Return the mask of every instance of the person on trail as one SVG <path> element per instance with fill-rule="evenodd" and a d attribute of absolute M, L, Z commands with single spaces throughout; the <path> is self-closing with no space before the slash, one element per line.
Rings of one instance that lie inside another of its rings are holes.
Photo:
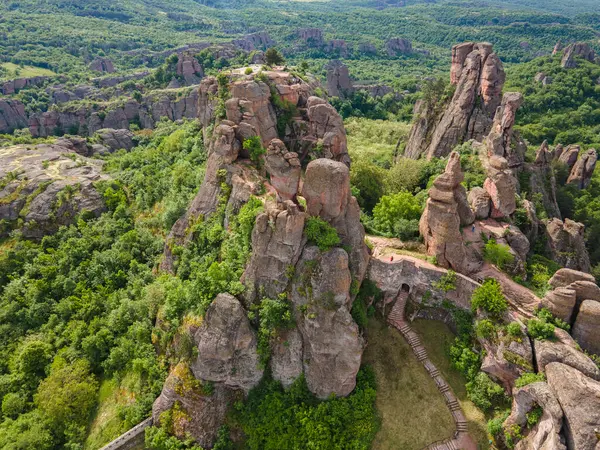
<path fill-rule="evenodd" d="M 475 226 L 473 223 L 472 227 L 472 231 L 474 234 L 475 230 Z"/>
<path fill-rule="evenodd" d="M 390 258 L 390 262 L 393 262 L 394 257 L 392 255 Z"/>

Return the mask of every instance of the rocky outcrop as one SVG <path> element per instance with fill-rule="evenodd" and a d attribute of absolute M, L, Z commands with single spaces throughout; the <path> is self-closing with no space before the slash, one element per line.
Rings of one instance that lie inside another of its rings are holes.
<path fill-rule="evenodd" d="M 517 181 L 510 170 L 508 162 L 505 158 L 501 156 L 494 155 L 489 158 L 487 170 L 488 177 L 484 183 L 484 188 L 490 197 L 492 206 L 491 211 L 491 217 L 496 219 L 508 217 L 515 212 L 516 208 Z"/>
<path fill-rule="evenodd" d="M 331 395 L 346 396 L 354 389 L 356 382 L 356 375 L 360 367 L 363 349 L 363 341 L 358 328 L 350 313 L 352 300 L 349 292 L 352 281 L 348 255 L 341 247 L 322 253 L 316 246 L 307 246 L 304 251 L 296 268 L 295 280 L 292 286 L 291 300 L 294 306 L 296 320 L 303 342 L 303 369 L 309 389 L 317 396 L 324 399 Z"/>
<path fill-rule="evenodd" d="M 563 52 L 563 56 L 561 62 L 561 66 L 568 69 L 577 67 L 577 58 L 581 58 L 590 62 L 594 62 L 595 58 L 595 53 L 593 49 L 586 43 L 579 42 L 570 45 L 565 48 Z"/>
<path fill-rule="evenodd" d="M 460 165 L 460 155 L 454 151 L 450 156 L 444 173 L 436 178 L 430 191 L 426 206 L 420 221 L 420 232 L 424 239 L 428 254 L 435 257 L 439 265 L 445 268 L 451 268 L 458 272 L 469 273 L 469 268 L 467 262 L 465 246 L 461 232 L 461 223 L 465 222 L 460 215 L 456 198 L 460 184 L 464 177 Z"/>
<path fill-rule="evenodd" d="M 513 397 L 511 413 L 502 426 L 507 430 L 512 430 L 515 426 L 521 429 L 528 429 L 528 414 L 538 407 L 542 407 L 543 413 L 539 422 L 532 427 L 526 434 L 523 439 L 518 442 L 514 448 L 518 450 L 567 450 L 561 432 L 564 416 L 559 402 L 547 383 L 537 382 L 526 386 L 518 390 Z"/>
<path fill-rule="evenodd" d="M 519 167 L 524 163 L 524 151 L 527 147 L 519 142 L 518 146 L 514 141 L 513 127 L 515 122 L 516 113 L 523 101 L 523 96 L 519 93 L 510 92 L 504 94 L 501 104 L 496 111 L 493 124 L 490 132 L 486 138 L 485 143 L 488 157 L 496 156 L 505 158 L 510 168 Z"/>
<path fill-rule="evenodd" d="M 407 145 L 406 157 L 416 158 L 422 154 L 429 158 L 447 156 L 457 144 L 473 139 L 481 140 L 489 133 L 496 110 L 500 105 L 505 76 L 501 61 L 493 51 L 490 43 L 469 43 L 453 47 L 453 60 L 451 74 L 451 82 L 457 86 L 453 97 L 438 120 L 434 116 L 427 118 L 427 128 L 423 126 L 423 120 L 416 121 L 411 132 L 411 140 Z M 421 108 L 421 114 L 433 115 L 435 105 L 429 105 L 429 110 Z M 420 132 L 414 131 L 417 126 Z M 418 142 L 410 142 L 415 138 Z"/>
<path fill-rule="evenodd" d="M 98 181 L 110 179 L 102 172 L 102 162 L 77 155 L 72 148 L 59 145 L 43 144 L 35 146 L 17 146 L 1 148 L 0 153 L 0 188 L 0 222 L 5 221 L 9 228 L 0 228 L 0 236 L 4 236 L 13 228 L 19 226 L 24 236 L 28 238 L 40 238 L 56 231 L 62 225 L 69 225 L 75 221 L 78 214 L 84 211 L 96 217 L 106 211 L 104 200 L 93 184 Z M 22 220 L 22 225 L 17 223 Z"/>
<path fill-rule="evenodd" d="M 573 283 L 580 281 L 585 281 L 593 283 L 595 282 L 594 276 L 588 273 L 583 272 L 567 268 L 561 268 L 550 278 L 549 283 L 553 288 L 558 288 L 567 287 Z"/>
<path fill-rule="evenodd" d="M 0 93 L 7 96 L 12 95 L 16 93 L 22 89 L 29 87 L 33 87 L 42 85 L 48 81 L 50 77 L 42 76 L 35 76 L 37 77 L 21 78 L 5 81 L 0 84 Z"/>
<path fill-rule="evenodd" d="M 0 133 L 12 133 L 14 130 L 19 129 L 26 128 L 28 124 L 28 120 L 24 105 L 19 100 L 4 99 L 0 99 Z"/>
<path fill-rule="evenodd" d="M 273 139 L 270 143 L 265 158 L 265 166 L 270 176 L 270 182 L 277 192 L 277 200 L 280 202 L 290 201 L 297 203 L 296 196 L 298 191 L 301 173 L 301 165 L 296 153 L 288 151 L 284 143 L 278 139 Z"/>
<path fill-rule="evenodd" d="M 555 150 L 555 158 L 559 162 L 566 165 L 571 171 L 578 159 L 581 149 L 579 145 L 570 145 L 565 149 L 560 149 L 560 151 Z"/>
<path fill-rule="evenodd" d="M 210 391 L 202 383 L 195 379 L 186 363 L 179 363 L 173 369 L 164 383 L 162 392 L 153 405 L 152 412 L 153 422 L 156 427 L 162 424 L 161 416 L 164 412 L 174 409 L 171 432 L 180 439 L 188 439 L 190 436 L 204 448 L 211 448 L 217 438 L 219 428 L 225 423 L 228 407 L 236 398 L 235 392 L 221 384 L 214 384 Z"/>
<path fill-rule="evenodd" d="M 553 315 L 570 324 L 573 311 L 576 305 L 576 294 L 575 290 L 565 287 L 561 287 L 548 292 L 542 301 L 543 306 L 551 311 Z"/>
<path fill-rule="evenodd" d="M 275 42 L 270 36 L 267 32 L 258 32 L 247 35 L 240 39 L 233 40 L 232 43 L 237 47 L 248 52 L 251 52 L 255 50 L 264 50 L 275 45 Z"/>
<path fill-rule="evenodd" d="M 529 163 L 525 164 L 523 170 L 526 175 L 524 178 L 529 180 L 528 185 L 520 186 L 520 192 L 526 192 L 540 194 L 543 207 L 548 216 L 552 218 L 561 218 L 561 216 L 556 197 L 556 181 L 552 166 L 553 154 L 550 150 L 546 141 L 544 141 L 536 153 L 536 158 L 533 164 Z"/>
<path fill-rule="evenodd" d="M 323 157 L 342 162 L 349 166 L 350 162 L 347 146 L 347 138 L 342 118 L 332 106 L 324 100 L 313 96 L 308 99 L 307 104 L 307 113 L 309 121 L 309 134 L 303 138 L 306 141 L 312 141 L 321 146 L 323 150 Z"/>
<path fill-rule="evenodd" d="M 600 424 L 600 382 L 592 380 L 574 368 L 558 363 L 551 363 L 546 366 L 546 374 L 549 387 L 556 397 L 564 414 L 564 432 L 568 449 L 587 450 L 596 450 L 598 446 L 598 424 Z"/>
<path fill-rule="evenodd" d="M 257 341 L 256 334 L 251 327 L 245 310 L 236 298 L 228 294 L 219 294 L 211 304 L 207 311 L 203 322 L 199 330 L 194 334 L 194 341 L 198 350 L 198 356 L 191 364 L 192 372 L 197 379 L 221 383 L 228 387 L 248 391 L 259 383 L 263 374 L 257 351 Z"/>
<path fill-rule="evenodd" d="M 323 30 L 316 28 L 304 28 L 306 29 L 301 29 L 297 31 L 298 38 L 302 40 L 306 44 L 310 47 L 314 47 L 318 48 L 324 46 Z"/>
<path fill-rule="evenodd" d="M 595 169 L 598 157 L 595 149 L 591 149 L 581 155 L 574 165 L 570 173 L 567 183 L 575 185 L 580 189 L 584 189 L 588 187 L 591 181 L 591 178 Z"/>
<path fill-rule="evenodd" d="M 135 146 L 135 136 L 131 131 L 124 129 L 119 130 L 113 129 L 102 129 L 95 133 L 95 137 L 99 144 L 103 145 L 112 152 L 122 149 L 129 151 Z"/>
<path fill-rule="evenodd" d="M 326 52 L 332 54 L 339 55 L 340 57 L 344 57 L 348 56 L 349 52 L 349 48 L 347 42 L 344 40 L 338 39 L 334 39 L 327 42 L 326 47 Z"/>
<path fill-rule="evenodd" d="M 363 42 L 359 44 L 358 49 L 359 53 L 370 55 L 374 55 L 377 54 L 377 49 L 375 45 L 371 43 L 367 42 Z"/>
<path fill-rule="evenodd" d="M 184 53 L 179 54 L 176 70 L 177 76 L 184 81 L 185 85 L 190 86 L 198 84 L 204 76 L 204 70 L 196 58 L 192 54 L 184 52 Z"/>
<path fill-rule="evenodd" d="M 584 350 L 595 354 L 600 355 L 600 302 L 593 300 L 587 299 L 582 302 L 576 319 L 572 331 L 574 337 Z"/>
<path fill-rule="evenodd" d="M 387 52 L 389 56 L 408 55 L 412 54 L 413 50 L 412 43 L 408 39 L 400 38 L 392 38 L 386 42 L 385 47 Z"/>
<path fill-rule="evenodd" d="M 469 204 L 475 215 L 476 219 L 486 219 L 490 216 L 491 206 L 491 198 L 485 189 L 479 187 L 475 187 L 469 192 L 468 196 L 468 200 Z"/>
<path fill-rule="evenodd" d="M 97 131 L 105 128 L 120 129 L 129 129 L 130 123 L 139 123 L 142 128 L 154 128 L 155 124 L 163 117 L 173 120 L 177 120 L 185 118 L 196 118 L 198 114 L 198 88 L 191 89 L 168 89 L 152 92 L 144 96 L 141 102 L 131 99 L 124 102 L 114 102 L 102 105 L 97 109 L 85 102 L 68 104 L 55 110 L 34 114 L 29 117 L 29 129 L 34 137 L 45 137 L 67 132 L 73 134 L 92 136 Z"/>
<path fill-rule="evenodd" d="M 590 358 L 569 343 L 562 342 L 558 339 L 553 340 L 535 340 L 534 343 L 537 366 L 539 371 L 544 371 L 547 365 L 551 363 L 556 362 L 572 367 L 590 378 L 600 381 L 600 370 Z"/>
<path fill-rule="evenodd" d="M 114 73 L 115 69 L 113 64 L 111 60 L 107 58 L 99 57 L 92 61 L 89 66 L 90 70 L 98 72 L 109 73 Z"/>
<path fill-rule="evenodd" d="M 543 72 L 538 72 L 534 78 L 534 82 L 540 83 L 545 86 L 551 84 L 552 82 L 552 78 L 547 75 Z"/>
<path fill-rule="evenodd" d="M 546 226 L 546 231 L 548 243 L 548 249 L 552 256 L 552 259 L 562 266 L 567 268 L 590 273 L 591 267 L 589 256 L 585 245 L 584 232 L 584 225 L 566 218 L 564 222 L 555 218 L 549 221 Z"/>
<path fill-rule="evenodd" d="M 335 60 L 329 62 L 326 67 L 327 75 L 327 83 L 326 85 L 328 94 L 331 96 L 343 98 L 347 95 L 353 92 L 353 86 L 349 74 L 348 67 L 340 61 Z"/>
<path fill-rule="evenodd" d="M 302 336 L 297 328 L 280 331 L 277 337 L 277 341 L 271 344 L 271 353 L 270 368 L 274 379 L 281 382 L 284 388 L 288 388 L 303 372 L 303 345 Z"/>

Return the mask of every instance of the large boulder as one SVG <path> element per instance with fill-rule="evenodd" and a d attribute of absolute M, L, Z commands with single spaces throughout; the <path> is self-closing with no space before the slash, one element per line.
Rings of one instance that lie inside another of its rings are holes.
<path fill-rule="evenodd" d="M 241 389 L 247 392 L 258 384 L 262 377 L 263 371 L 257 351 L 257 341 L 256 334 L 250 325 L 246 312 L 239 301 L 234 297 L 228 294 L 219 294 L 207 310 L 203 324 L 193 337 L 198 349 L 198 356 L 193 362 L 191 367 L 195 377 L 199 379 L 221 383 L 228 387 Z"/>
<path fill-rule="evenodd" d="M 98 142 L 99 143 L 107 148 L 112 152 L 122 149 L 129 151 L 136 145 L 134 140 L 135 136 L 130 130 L 124 129 L 102 129 L 97 132 L 95 136 Z"/>
<path fill-rule="evenodd" d="M 591 181 L 591 178 L 595 169 L 598 157 L 595 149 L 590 149 L 583 154 L 575 163 L 568 178 L 567 183 L 575 185 L 580 189 L 584 189 L 588 187 Z"/>
<path fill-rule="evenodd" d="M 559 338 L 552 340 L 535 340 L 534 343 L 537 366 L 539 371 L 545 371 L 546 366 L 551 363 L 556 362 L 567 365 L 576 369 L 585 375 L 600 382 L 600 370 L 590 358 L 580 351 L 572 346 L 570 342 L 564 342 Z"/>
<path fill-rule="evenodd" d="M 356 375 L 360 367 L 364 343 L 358 328 L 350 313 L 352 302 L 349 292 L 352 280 L 347 253 L 339 247 L 323 253 L 315 246 L 307 246 L 304 251 L 297 266 L 291 293 L 291 299 L 294 306 L 296 321 L 303 340 L 303 369 L 309 389 L 320 398 L 326 398 L 333 394 L 346 397 L 354 388 L 356 383 Z"/>
<path fill-rule="evenodd" d="M 560 219 L 554 218 L 549 221 L 546 226 L 547 241 L 548 249 L 552 256 L 552 259 L 562 266 L 567 268 L 590 273 L 591 265 L 588 252 L 585 244 L 584 229 L 584 225 L 566 218 L 563 223 Z"/>
<path fill-rule="evenodd" d="M 579 145 L 570 145 L 565 149 L 561 151 L 557 158 L 558 162 L 566 165 L 569 169 L 573 168 L 578 159 L 581 149 Z"/>
<path fill-rule="evenodd" d="M 323 157 L 343 162 L 349 166 L 350 164 L 347 147 L 347 139 L 342 117 L 338 113 L 335 108 L 324 100 L 317 97 L 311 96 L 307 102 L 310 136 L 315 138 L 317 143 L 321 143 L 323 150 Z"/>
<path fill-rule="evenodd" d="M 171 422 L 172 426 L 171 432 L 180 439 L 186 439 L 191 437 L 204 448 L 211 448 L 217 439 L 219 428 L 224 425 L 229 406 L 237 397 L 235 392 L 221 384 L 214 384 L 210 390 L 193 376 L 187 364 L 181 363 L 174 367 L 164 383 L 162 392 L 153 404 L 152 413 L 154 426 L 162 425 L 161 417 L 163 413 L 173 409 L 174 418 Z"/>
<path fill-rule="evenodd" d="M 549 283 L 551 287 L 555 288 L 566 287 L 577 281 L 586 281 L 594 283 L 595 279 L 593 275 L 583 272 L 567 268 L 561 268 L 550 278 Z"/>
<path fill-rule="evenodd" d="M 471 207 L 475 215 L 476 219 L 486 219 L 490 216 L 491 203 L 491 199 L 489 195 L 486 190 L 480 187 L 475 187 L 468 193 L 468 200 Z"/>
<path fill-rule="evenodd" d="M 400 38 L 392 38 L 386 42 L 385 47 L 387 52 L 389 56 L 396 56 L 400 54 L 407 55 L 412 54 L 413 50 L 412 43 L 408 39 Z"/>
<path fill-rule="evenodd" d="M 25 107 L 21 101 L 4 98 L 0 98 L 0 133 L 12 133 L 14 130 L 28 127 L 28 118 L 25 111 Z"/>
<path fill-rule="evenodd" d="M 509 168 L 508 161 L 502 156 L 493 155 L 489 159 L 487 170 L 488 176 L 484 183 L 484 188 L 490 196 L 492 204 L 491 217 L 498 219 L 508 217 L 516 211 L 516 205 L 517 181 Z"/>
<path fill-rule="evenodd" d="M 563 56 L 561 62 L 561 66 L 564 68 L 573 68 L 577 67 L 577 58 L 581 58 L 590 62 L 594 62 L 595 58 L 595 53 L 593 49 L 586 43 L 579 42 L 570 45 L 565 48 L 563 52 Z"/>
<path fill-rule="evenodd" d="M 600 423 L 600 383 L 586 376 L 576 369 L 557 362 L 546 365 L 547 382 L 559 402 L 564 414 L 564 424 L 563 431 L 566 437 L 567 448 L 575 450 L 595 450 L 599 449 L 598 427 Z"/>
<path fill-rule="evenodd" d="M 513 139 L 514 137 L 513 128 L 515 121 L 516 113 L 523 101 L 523 94 L 514 92 L 509 92 L 504 94 L 501 105 L 498 108 L 495 115 L 493 125 L 485 141 L 488 157 L 497 156 L 505 158 L 511 168 L 521 166 L 524 161 L 524 153 L 520 151 L 519 146 L 513 145 Z"/>
<path fill-rule="evenodd" d="M 515 450 L 567 450 L 561 434 L 564 416 L 559 402 L 547 383 L 539 382 L 525 386 L 514 393 L 511 413 L 503 425 L 506 431 L 516 426 L 521 429 L 528 429 L 528 414 L 539 406 L 544 410 L 539 422 L 514 446 Z"/>
<path fill-rule="evenodd" d="M 195 85 L 199 83 L 204 74 L 203 68 L 195 57 L 191 54 L 187 52 L 179 54 L 176 69 L 177 76 L 184 81 L 187 86 Z"/>
<path fill-rule="evenodd" d="M 570 324 L 573 311 L 576 305 L 576 294 L 575 290 L 565 287 L 561 287 L 548 292 L 542 300 L 542 305 L 549 310 L 555 316 Z"/>
<path fill-rule="evenodd" d="M 349 74 L 348 67 L 340 61 L 335 60 L 330 62 L 326 65 L 327 77 L 327 81 L 326 85 L 328 94 L 331 96 L 343 98 L 354 90 Z"/>
<path fill-rule="evenodd" d="M 90 70 L 98 72 L 107 73 L 111 73 L 115 72 L 114 66 L 111 60 L 107 58 L 99 57 L 91 62 L 89 66 Z"/>
<path fill-rule="evenodd" d="M 301 172 L 301 165 L 297 153 L 288 151 L 284 143 L 278 139 L 273 139 L 270 143 L 265 156 L 265 166 L 269 174 L 271 183 L 277 192 L 278 200 L 282 202 L 289 200 L 295 202 L 298 191 Z"/>
<path fill-rule="evenodd" d="M 595 354 L 600 355 L 600 302 L 591 300 L 584 300 L 581 305 L 572 332 L 574 337 L 584 350 Z"/>

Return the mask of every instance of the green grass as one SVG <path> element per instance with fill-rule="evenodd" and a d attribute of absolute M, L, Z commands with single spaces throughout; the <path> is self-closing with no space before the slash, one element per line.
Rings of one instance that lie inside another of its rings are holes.
<path fill-rule="evenodd" d="M 353 159 L 362 158 L 384 165 L 392 165 L 394 152 L 399 139 L 406 140 L 410 132 L 411 124 L 403 122 L 398 122 L 377 120 L 373 120 L 362 118 L 350 118 L 344 121 L 344 124 L 348 134 L 348 146 L 350 155 Z"/>
<path fill-rule="evenodd" d="M 480 449 L 490 449 L 487 434 L 487 420 L 483 413 L 468 399 L 465 386 L 466 380 L 463 375 L 452 367 L 449 357 L 449 349 L 455 337 L 447 325 L 441 322 L 428 320 L 416 320 L 412 325 L 414 330 L 419 334 L 423 343 L 427 350 L 429 358 L 440 371 L 453 390 L 458 399 L 469 422 L 469 431 L 478 444 Z"/>
<path fill-rule="evenodd" d="M 379 319 L 371 318 L 368 323 L 366 331 L 368 344 L 364 354 L 364 362 L 373 366 L 377 379 L 377 409 L 381 419 L 381 427 L 372 446 L 372 450 L 420 450 L 432 442 L 451 437 L 454 431 L 454 422 L 435 384 L 398 331 L 390 328 Z"/>
<path fill-rule="evenodd" d="M 0 64 L 0 67 L 6 72 L 0 72 L 0 79 L 28 78 L 32 77 L 41 76 L 52 76 L 56 74 L 48 69 L 31 66 L 26 65 L 22 67 L 13 63 L 7 62 Z"/>
<path fill-rule="evenodd" d="M 120 405 L 124 405 L 133 400 L 126 390 L 122 389 L 113 379 L 103 381 L 98 392 L 98 405 L 94 415 L 91 420 L 89 434 L 84 446 L 84 450 L 95 450 L 100 448 L 110 442 L 121 434 L 126 430 L 122 429 L 122 422 L 118 415 L 118 410 Z"/>

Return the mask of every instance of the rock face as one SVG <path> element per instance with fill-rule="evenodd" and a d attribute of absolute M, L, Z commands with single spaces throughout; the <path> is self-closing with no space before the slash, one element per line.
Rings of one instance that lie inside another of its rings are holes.
<path fill-rule="evenodd" d="M 363 341 L 356 324 L 353 320 L 350 313 L 352 301 L 349 292 L 352 280 L 347 252 L 339 248 L 323 253 L 316 247 L 310 246 L 305 249 L 297 266 L 295 280 L 293 284 L 291 300 L 294 305 L 296 321 L 303 340 L 303 369 L 309 389 L 320 398 L 326 398 L 333 393 L 339 396 L 346 396 L 355 388 L 356 375 L 360 367 L 363 349 Z"/>
<path fill-rule="evenodd" d="M 581 150 L 580 145 L 570 145 L 565 149 L 559 152 L 557 150 L 554 157 L 561 163 L 567 165 L 570 171 L 574 166 L 578 159 L 579 154 Z"/>
<path fill-rule="evenodd" d="M 555 316 L 563 320 L 569 324 L 571 321 L 572 314 L 576 304 L 576 294 L 575 290 L 565 287 L 561 287 L 547 293 L 542 302 L 543 306 L 550 310 L 553 314 Z"/>
<path fill-rule="evenodd" d="M 401 54 L 408 55 L 413 53 L 413 49 L 411 41 L 403 38 L 392 38 L 386 42 L 385 47 L 387 52 L 389 56 L 396 56 Z"/>
<path fill-rule="evenodd" d="M 73 104 L 68 104 L 47 112 L 32 114 L 29 118 L 29 129 L 34 137 L 45 137 L 54 135 L 58 132 L 91 136 L 97 131 L 104 128 L 121 129 L 129 129 L 130 123 L 139 123 L 142 128 L 153 128 L 162 117 L 166 117 L 170 120 L 177 120 L 185 118 L 196 118 L 198 114 L 198 102 L 199 92 L 196 88 L 189 90 L 167 89 L 151 93 L 143 97 L 141 103 L 131 99 L 122 104 L 117 102 L 105 104 L 96 111 L 91 105 Z"/>
<path fill-rule="evenodd" d="M 336 60 L 337 61 L 332 61 L 326 66 L 327 74 L 327 91 L 329 95 L 342 98 L 353 91 L 353 86 L 349 74 L 348 67 L 344 64 Z"/>
<path fill-rule="evenodd" d="M 72 148 L 59 145 L 42 144 L 35 146 L 17 146 L 0 148 L 0 180 L 6 180 L 9 173 L 18 174 L 12 181 L 8 181 L 0 190 L 0 222 L 5 221 L 8 225 L 0 230 L 0 237 L 6 236 L 11 229 L 17 226 L 19 218 L 24 222 L 20 229 L 26 238 L 40 238 L 58 230 L 59 226 L 73 223 L 79 213 L 85 211 L 97 217 L 106 210 L 103 198 L 94 186 L 95 182 L 109 179 L 102 171 L 102 162 L 77 155 Z"/>
<path fill-rule="evenodd" d="M 24 105 L 19 100 L 4 99 L 0 99 L 0 133 L 11 133 L 16 129 L 26 128 L 28 124 L 28 119 L 26 114 Z"/>
<path fill-rule="evenodd" d="M 505 75 L 502 63 L 492 49 L 491 43 L 467 43 L 454 47 L 451 74 L 451 82 L 457 86 L 453 97 L 439 119 L 433 116 L 433 109 L 425 110 L 421 107 L 421 116 L 426 113 L 429 119 L 416 121 L 406 151 L 406 157 L 417 158 L 423 154 L 429 159 L 448 155 L 455 145 L 473 139 L 482 140 L 490 130 L 496 110 L 501 103 Z"/>
<path fill-rule="evenodd" d="M 516 209 L 516 205 L 517 181 L 510 170 L 506 159 L 500 156 L 492 156 L 489 160 L 487 169 L 488 177 L 484 183 L 484 187 L 491 199 L 492 206 L 491 213 L 491 217 L 496 219 L 500 218 L 509 217 Z"/>
<path fill-rule="evenodd" d="M 529 174 L 529 186 L 520 186 L 521 193 L 523 191 L 537 194 L 541 194 L 541 200 L 545 210 L 549 217 L 554 218 L 561 218 L 561 216 L 556 197 L 556 181 L 552 166 L 553 155 L 548 146 L 545 140 L 536 153 L 536 158 L 534 164 L 526 163 L 522 170 Z"/>
<path fill-rule="evenodd" d="M 561 435 L 564 415 L 559 402 L 547 383 L 537 382 L 526 386 L 518 390 L 513 397 L 512 412 L 503 424 L 505 431 L 516 425 L 523 428 L 527 428 L 527 415 L 535 408 L 539 406 L 544 410 L 541 419 L 514 448 L 518 450 L 567 450 Z"/>
<path fill-rule="evenodd" d="M 172 371 L 165 382 L 161 394 L 153 404 L 152 415 L 155 425 L 161 424 L 161 414 L 177 405 L 176 416 L 173 421 L 173 434 L 181 439 L 187 439 L 189 435 L 204 448 L 211 448 L 217 438 L 218 430 L 225 422 L 228 406 L 235 400 L 236 396 L 234 392 L 221 384 L 215 384 L 210 394 L 203 392 L 202 386 L 194 377 L 185 363 L 180 363 Z"/>
<path fill-rule="evenodd" d="M 489 195 L 485 189 L 479 187 L 475 187 L 469 192 L 468 196 L 468 200 L 471 207 L 477 219 L 486 219 L 490 216 L 491 203 L 491 199 Z"/>
<path fill-rule="evenodd" d="M 466 258 L 466 251 L 461 232 L 461 219 L 456 198 L 460 191 L 459 186 L 464 177 L 460 165 L 460 155 L 454 151 L 450 156 L 444 173 L 436 178 L 430 191 L 426 206 L 420 221 L 420 232 L 424 239 L 428 254 L 436 257 L 439 265 L 446 268 L 451 268 L 458 272 L 467 273 L 468 269 Z"/>
<path fill-rule="evenodd" d="M 50 78 L 43 76 L 35 76 L 37 77 L 20 78 L 6 81 L 0 84 L 0 93 L 7 96 L 14 94 L 23 89 L 27 87 L 38 86 L 42 85 Z"/>
<path fill-rule="evenodd" d="M 588 253 L 585 245 L 584 234 L 584 225 L 566 218 L 564 222 L 556 218 L 550 220 L 546 227 L 546 231 L 548 239 L 548 247 L 554 260 L 562 266 L 567 268 L 585 272 L 590 272 L 591 266 Z"/>
<path fill-rule="evenodd" d="M 581 450 L 598 450 L 598 424 L 600 424 L 600 383 L 587 377 L 574 368 L 558 363 L 551 363 L 546 366 L 546 376 L 551 390 L 555 395 L 564 413 L 564 433 L 566 437 L 567 448 Z"/>
<path fill-rule="evenodd" d="M 321 47 L 324 45 L 323 30 L 316 28 L 307 28 L 303 29 L 299 29 L 297 33 L 299 38 L 306 44 L 310 47 Z"/>
<path fill-rule="evenodd" d="M 600 302 L 587 299 L 582 302 L 573 329 L 573 336 L 581 346 L 584 349 L 592 353 L 600 355 Z"/>
<path fill-rule="evenodd" d="M 568 287 L 570 285 L 575 282 L 581 281 L 585 281 L 594 283 L 595 279 L 593 275 L 583 272 L 567 268 L 562 268 L 557 271 L 551 278 L 548 283 L 554 288 Z"/>
<path fill-rule="evenodd" d="M 136 145 L 134 141 L 135 135 L 131 131 L 124 129 L 119 130 L 111 129 L 101 129 L 96 133 L 96 137 L 99 141 L 99 143 L 107 148 L 112 152 L 122 149 L 129 151 Z"/>
<path fill-rule="evenodd" d="M 279 202 L 291 201 L 297 204 L 296 197 L 298 190 L 301 173 L 301 165 L 297 154 L 293 152 L 288 152 L 284 143 L 278 139 L 273 139 L 270 143 L 265 158 L 265 165 L 270 177 L 271 183 L 276 190 Z"/>
<path fill-rule="evenodd" d="M 563 56 L 561 62 L 561 66 L 564 68 L 573 68 L 577 67 L 577 62 L 576 57 L 578 57 L 586 60 L 592 62 L 595 60 L 595 53 L 593 49 L 587 43 L 583 43 L 579 42 L 570 45 L 565 48 L 563 52 Z"/>
<path fill-rule="evenodd" d="M 520 151 L 522 146 L 520 145 L 513 145 L 513 129 L 516 113 L 523 101 L 523 96 L 519 93 L 508 92 L 504 94 L 501 104 L 496 111 L 492 128 L 485 141 L 488 157 L 497 156 L 505 158 L 510 168 L 522 166 L 524 160 L 524 151 Z"/>
<path fill-rule="evenodd" d="M 264 32 L 259 32 L 247 35 L 241 39 L 234 40 L 232 43 L 243 50 L 250 52 L 259 49 L 264 50 L 275 45 L 275 41 L 270 37 L 268 33 Z"/>
<path fill-rule="evenodd" d="M 340 57 L 344 57 L 348 56 L 349 52 L 348 43 L 344 40 L 338 39 L 334 39 L 327 42 L 326 47 L 326 52 L 336 54 L 340 56 Z"/>
<path fill-rule="evenodd" d="M 598 157 L 595 149 L 590 149 L 579 158 L 574 165 L 568 178 L 567 183 L 576 185 L 580 189 L 584 189 L 588 187 L 591 181 L 591 178 L 595 169 Z"/>
<path fill-rule="evenodd" d="M 221 383 L 228 387 L 241 389 L 247 392 L 258 384 L 263 374 L 257 351 L 257 340 L 256 335 L 249 323 L 246 312 L 238 300 L 229 294 L 219 294 L 208 308 L 203 324 L 193 337 L 198 349 L 198 357 L 192 364 L 191 368 L 195 377 L 199 379 Z"/>
<path fill-rule="evenodd" d="M 187 86 L 197 85 L 204 76 L 204 72 L 202 67 L 196 58 L 191 53 L 181 53 L 179 56 L 176 68 L 176 72 L 178 77 L 182 78 Z"/>
<path fill-rule="evenodd" d="M 97 58 L 91 62 L 89 66 L 90 70 L 98 72 L 109 73 L 114 73 L 115 69 L 113 64 L 111 60 L 107 58 Z"/>
<path fill-rule="evenodd" d="M 559 340 L 554 341 L 548 340 L 538 341 L 536 339 L 534 344 L 538 370 L 544 371 L 547 365 L 554 362 L 560 363 L 574 368 L 588 377 L 600 382 L 600 370 L 592 360 L 583 353 L 572 346 Z"/>

